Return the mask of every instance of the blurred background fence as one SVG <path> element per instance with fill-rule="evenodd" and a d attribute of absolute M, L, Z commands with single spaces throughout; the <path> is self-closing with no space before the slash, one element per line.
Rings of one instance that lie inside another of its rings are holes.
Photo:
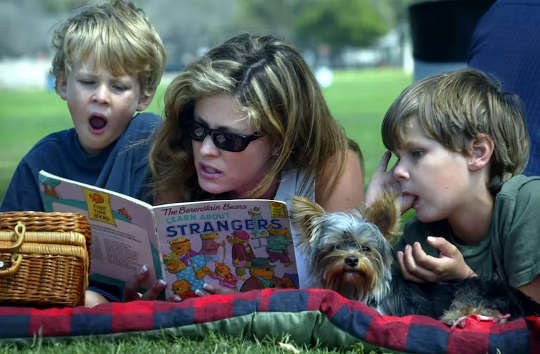
<path fill-rule="evenodd" d="M 207 49 L 240 32 L 272 33 L 295 44 L 313 68 L 323 66 L 338 69 L 352 68 L 399 67 L 412 72 L 411 42 L 407 22 L 407 7 L 416 1 L 406 0 L 182 0 L 134 0 L 137 6 L 142 7 L 161 35 L 169 57 L 167 72 L 176 72 Z M 0 64 L 0 88 L 25 87 L 47 88 L 52 82 L 47 78 L 48 66 L 52 54 L 49 43 L 55 25 L 81 6 L 101 2 L 94 0 L 0 0 Z"/>

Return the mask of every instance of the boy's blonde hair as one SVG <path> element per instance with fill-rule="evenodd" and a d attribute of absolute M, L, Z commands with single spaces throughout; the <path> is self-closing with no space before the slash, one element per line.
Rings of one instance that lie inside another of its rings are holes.
<path fill-rule="evenodd" d="M 168 202 L 209 198 L 198 186 L 194 165 L 191 137 L 183 128 L 186 121 L 193 118 L 193 111 L 196 101 L 206 97 L 223 94 L 232 96 L 246 114 L 250 127 L 256 131 L 262 131 L 279 150 L 271 170 L 251 193 L 253 197 L 267 190 L 284 169 L 293 167 L 305 172 L 304 188 L 311 175 L 317 175 L 331 156 L 337 157 L 336 175 L 342 171 L 348 142 L 346 136 L 328 109 L 319 86 L 308 66 L 294 47 L 274 37 L 241 34 L 212 49 L 202 57 L 188 65 L 183 72 L 171 82 L 165 94 L 165 118 L 151 151 L 150 162 L 156 194 L 168 198 Z"/>
<path fill-rule="evenodd" d="M 75 62 L 81 62 L 93 58 L 95 67 L 103 67 L 109 70 L 115 75 L 137 75 L 143 95 L 151 95 L 156 89 L 163 73 L 166 62 L 166 54 L 159 35 L 150 23 L 142 10 L 136 7 L 130 2 L 116 0 L 97 6 L 89 6 L 67 20 L 54 32 L 52 43 L 55 54 L 52 65 L 51 73 L 57 78 L 61 75 L 69 76 Z"/>
<path fill-rule="evenodd" d="M 415 118 L 426 136 L 437 141 L 448 150 L 470 156 L 469 142 L 480 134 L 487 134 L 494 141 L 494 150 L 489 165 L 490 177 L 488 187 L 492 193 L 496 193 L 504 181 L 521 172 L 527 163 L 529 151 L 529 138 L 520 102 L 517 96 L 503 92 L 499 83 L 476 69 L 463 69 L 434 75 L 414 83 L 405 89 L 393 103 L 385 115 L 382 125 L 382 140 L 388 150 L 395 151 L 403 144 L 406 124 L 409 119 Z"/>

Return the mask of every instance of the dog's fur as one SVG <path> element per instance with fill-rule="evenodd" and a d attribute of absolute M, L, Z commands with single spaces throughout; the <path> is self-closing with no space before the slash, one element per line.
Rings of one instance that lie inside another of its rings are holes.
<path fill-rule="evenodd" d="M 395 196 L 391 194 L 384 194 L 371 208 L 362 210 L 351 210 L 347 212 L 325 212 L 321 206 L 307 199 L 300 197 L 293 197 L 291 214 L 293 222 L 302 234 L 302 242 L 307 252 L 308 269 L 312 286 L 331 289 L 350 299 L 360 300 L 376 309 L 382 314 L 401 316 L 412 314 L 419 314 L 441 319 L 448 324 L 457 324 L 458 320 L 471 314 L 485 315 L 501 321 L 509 313 L 510 319 L 531 315 L 540 315 L 540 305 L 515 288 L 510 287 L 503 282 L 474 277 L 461 280 L 421 284 L 406 281 L 402 276 L 398 266 L 393 266 L 392 248 L 388 239 L 398 234 L 400 215 Z"/>

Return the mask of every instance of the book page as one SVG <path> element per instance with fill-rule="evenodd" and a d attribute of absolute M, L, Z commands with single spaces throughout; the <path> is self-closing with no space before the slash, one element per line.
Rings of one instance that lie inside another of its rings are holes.
<path fill-rule="evenodd" d="M 267 200 L 230 200 L 175 204 L 171 204 L 154 207 L 154 214 L 162 259 L 165 265 L 164 278 L 167 283 L 167 298 L 176 293 L 183 299 L 195 296 L 195 291 L 202 288 L 204 283 L 217 284 L 235 291 L 245 291 L 268 288 L 298 288 L 298 279 L 289 217 L 285 202 Z"/>
<path fill-rule="evenodd" d="M 143 264 L 147 266 L 151 275 L 141 290 L 150 288 L 162 274 L 158 248 L 152 213 L 147 204 L 139 201 L 135 202 L 133 198 L 126 198 L 121 194 L 108 191 L 103 189 L 56 177 L 42 172 L 40 174 L 40 185 L 43 203 L 46 211 L 69 212 L 79 213 L 86 216 L 90 224 L 92 236 L 90 253 L 91 257 L 90 276 L 91 280 L 123 288 L 125 282 L 133 279 Z"/>

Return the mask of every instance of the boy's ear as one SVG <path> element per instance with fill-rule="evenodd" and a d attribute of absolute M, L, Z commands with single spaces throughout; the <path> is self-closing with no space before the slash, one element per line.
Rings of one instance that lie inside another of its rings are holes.
<path fill-rule="evenodd" d="M 155 94 L 155 90 L 153 90 L 149 93 L 144 93 L 142 92 L 139 98 L 139 101 L 137 107 L 137 111 L 142 111 L 146 109 L 148 107 L 152 100 Z"/>
<path fill-rule="evenodd" d="M 468 166 L 471 171 L 477 171 L 482 169 L 488 165 L 493 153 L 494 149 L 494 143 L 492 139 L 488 135 L 484 134 L 479 134 L 471 140 L 470 145 L 470 155 L 468 158 Z"/>
<path fill-rule="evenodd" d="M 55 89 L 59 95 L 63 100 L 66 100 L 67 96 L 67 80 L 65 76 L 65 74 L 60 74 L 56 77 L 55 82 Z"/>

